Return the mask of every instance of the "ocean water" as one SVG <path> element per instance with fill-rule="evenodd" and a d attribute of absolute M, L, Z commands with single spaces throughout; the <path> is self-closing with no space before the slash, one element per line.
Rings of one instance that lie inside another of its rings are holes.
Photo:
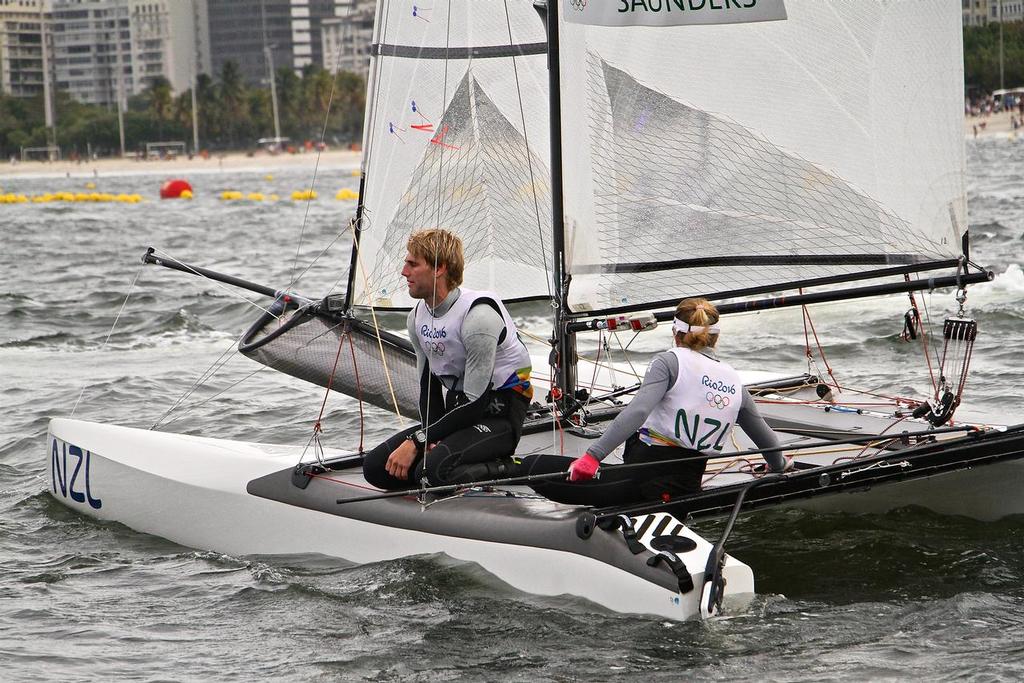
<path fill-rule="evenodd" d="M 1024 519 L 985 523 L 908 508 L 878 517 L 779 511 L 742 516 L 727 547 L 755 569 L 759 594 L 748 610 L 704 623 L 680 623 L 608 612 L 582 600 L 538 597 L 517 592 L 472 565 L 436 556 L 359 566 L 320 556 L 236 557 L 195 549 L 77 515 L 49 498 L 45 433 L 50 417 L 66 416 L 227 438 L 286 443 L 304 442 L 320 409 L 323 393 L 229 353 L 266 301 L 191 276 L 140 264 L 148 245 L 183 260 L 277 287 L 301 278 L 295 288 L 318 296 L 338 285 L 348 264 L 347 222 L 354 205 L 327 198 L 314 202 L 222 202 L 215 195 L 225 188 L 285 195 L 310 185 L 310 170 L 190 175 L 198 197 L 190 203 L 156 200 L 162 176 L 0 178 L 4 192 L 83 191 L 87 181 L 108 192 L 139 192 L 149 199 L 143 204 L 0 205 L 0 401 L 0 679 L 18 681 L 87 678 L 98 680 L 687 680 L 704 678 L 777 681 L 911 679 L 1017 680 L 1024 677 Z M 969 289 L 968 309 L 982 327 L 962 414 L 1009 422 L 1024 421 L 1022 305 L 1024 294 L 1024 143 L 983 138 L 969 143 L 972 256 L 998 273 L 994 282 Z M 923 395 L 929 380 L 919 349 L 898 342 L 906 296 L 814 309 L 830 365 L 845 384 Z M 736 317 L 725 322 L 721 353 L 742 368 L 805 369 L 803 327 L 796 311 Z M 331 445 L 349 446 L 359 417 L 350 402 L 332 396 L 325 419 Z M 322 198 L 358 185 L 350 169 L 321 169 L 315 184 Z M 370 408 L 366 438 L 371 444 L 395 429 L 388 415 Z M 950 293 L 924 297 L 934 321 L 956 308 Z M 536 333 L 545 335 L 543 307 L 519 312 Z M 654 337 L 637 341 L 641 357 L 663 344 Z M 706 522 L 697 529 L 715 537 L 721 523 Z M 217 372 L 197 389 L 196 381 L 214 367 Z"/>

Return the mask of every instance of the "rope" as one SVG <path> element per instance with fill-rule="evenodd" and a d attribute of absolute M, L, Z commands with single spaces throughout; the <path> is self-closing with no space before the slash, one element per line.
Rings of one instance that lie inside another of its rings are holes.
<path fill-rule="evenodd" d="M 373 327 L 377 341 L 385 377 L 395 414 L 401 427 L 405 428 L 405 418 L 401 414 L 393 384 L 391 373 L 383 346 L 381 334 L 381 328 L 372 301 L 368 301 L 367 306 L 370 310 Z M 350 222 L 350 228 L 353 233 L 353 246 L 356 256 L 356 263 L 363 278 L 366 292 L 370 292 L 370 282 L 361 255 L 361 248 L 355 237 L 355 224 Z"/>
<path fill-rule="evenodd" d="M 323 458 L 323 447 L 319 437 L 323 432 L 322 423 L 328 398 L 332 389 L 334 380 L 342 349 L 346 340 L 349 342 L 356 382 L 357 396 L 360 418 L 359 422 L 360 428 L 359 453 L 363 453 L 364 429 L 364 418 L 361 386 L 353 343 L 350 332 L 346 332 L 339 339 L 338 349 L 326 387 L 319 415 L 314 423 L 311 437 L 301 455 L 299 460 L 302 461 L 310 445 L 314 444 L 318 462 L 321 466 L 325 466 Z"/>
<path fill-rule="evenodd" d="M 814 338 L 821 359 L 825 366 L 828 375 L 832 380 L 833 385 L 838 393 L 841 393 L 840 385 L 834 374 L 832 369 L 827 360 L 823 347 L 817 334 L 807 306 L 803 305 L 801 308 L 804 321 L 805 339 L 805 346 L 810 369 L 813 358 L 807 333 L 808 325 Z M 803 295 L 803 288 L 799 288 L 799 292 Z"/>
<path fill-rule="evenodd" d="M 915 294 L 912 291 L 908 293 L 912 308 L 915 312 L 916 320 L 919 334 L 921 338 L 923 354 L 925 358 L 934 394 L 937 396 L 938 386 L 931 363 L 931 359 L 929 351 L 928 336 L 920 311 L 917 305 Z M 910 282 L 909 274 L 905 276 L 905 282 Z"/>

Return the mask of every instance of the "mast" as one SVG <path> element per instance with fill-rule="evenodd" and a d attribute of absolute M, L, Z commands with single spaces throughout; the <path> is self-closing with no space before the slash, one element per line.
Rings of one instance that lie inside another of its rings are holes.
<path fill-rule="evenodd" d="M 367 79 L 367 96 L 362 145 L 362 156 L 360 162 L 360 177 L 356 212 L 352 222 L 353 230 L 353 237 L 343 310 L 350 314 L 353 306 L 352 300 L 358 261 L 358 252 L 363 218 L 368 156 L 372 145 L 373 123 L 375 115 L 374 94 L 380 56 L 377 47 L 382 40 L 379 34 L 382 25 L 385 2 L 376 2 L 370 66 Z"/>
<path fill-rule="evenodd" d="M 558 0 L 546 0 L 545 4 L 547 16 L 549 92 L 550 150 L 552 206 L 553 279 L 555 302 L 554 326 L 552 342 L 557 385 L 568 402 L 575 394 L 575 335 L 567 330 L 568 309 L 567 305 L 569 280 L 565 260 L 564 207 L 561 129 L 561 116 Z M 541 7 L 536 3 L 538 11 L 542 11 Z"/>

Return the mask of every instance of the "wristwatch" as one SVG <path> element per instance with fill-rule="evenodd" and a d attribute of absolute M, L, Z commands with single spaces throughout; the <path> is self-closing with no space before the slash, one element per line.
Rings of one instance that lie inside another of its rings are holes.
<path fill-rule="evenodd" d="M 407 439 L 413 441 L 418 448 L 424 448 L 427 443 L 427 437 L 426 433 L 423 429 L 419 429 L 407 436 Z"/>

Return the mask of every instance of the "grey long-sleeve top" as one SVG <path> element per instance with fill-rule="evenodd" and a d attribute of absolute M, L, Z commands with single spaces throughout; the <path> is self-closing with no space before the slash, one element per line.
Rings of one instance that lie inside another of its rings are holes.
<path fill-rule="evenodd" d="M 669 350 L 655 357 L 649 366 L 642 383 L 636 395 L 599 438 L 586 451 L 598 460 L 602 460 L 613 450 L 639 429 L 678 378 L 679 366 L 677 357 Z M 762 417 L 751 395 L 744 389 L 737 423 L 759 448 L 766 449 L 762 454 L 773 471 L 782 471 L 784 461 L 778 438 Z M 712 349 L 708 348 L 701 351 L 707 357 L 716 358 Z"/>

